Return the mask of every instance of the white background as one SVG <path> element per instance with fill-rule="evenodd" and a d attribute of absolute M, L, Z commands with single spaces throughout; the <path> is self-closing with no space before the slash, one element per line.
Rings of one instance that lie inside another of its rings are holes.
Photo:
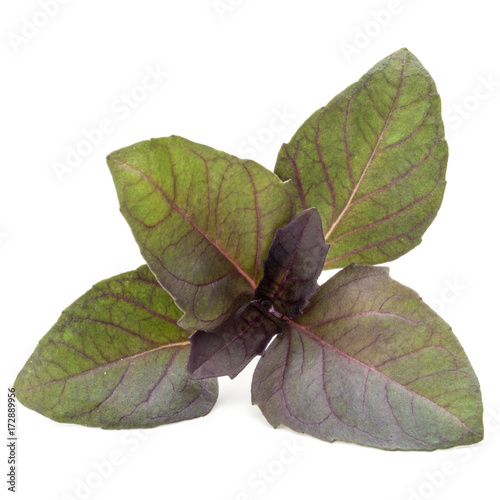
<path fill-rule="evenodd" d="M 486 440 L 475 446 L 435 452 L 388 452 L 339 442 L 330 444 L 285 429 L 273 430 L 250 400 L 251 365 L 235 381 L 221 380 L 219 401 L 210 416 L 145 432 L 106 431 L 56 423 L 18 405 L 18 499 L 126 498 L 234 500 L 243 499 L 364 498 L 386 500 L 427 498 L 465 500 L 481 492 L 497 499 L 500 434 L 498 283 L 498 225 L 500 80 L 497 1 L 382 0 L 353 2 L 270 0 L 221 0 L 228 10 L 217 12 L 212 0 L 181 1 L 67 0 L 43 27 L 32 29 L 22 43 L 24 18 L 44 24 L 39 1 L 3 2 L 1 17 L 1 89 L 2 141 L 0 193 L 1 326 L 4 393 L 35 347 L 63 309 L 101 279 L 138 267 L 143 261 L 127 225 L 122 218 L 105 158 L 109 152 L 147 138 L 177 134 L 234 154 L 248 147 L 247 136 L 261 134 L 278 109 L 294 116 L 257 152 L 256 159 L 272 170 L 279 148 L 308 116 L 387 55 L 406 45 L 433 75 L 443 100 L 450 151 L 447 189 L 441 211 L 419 247 L 390 265 L 392 277 L 417 290 L 451 325 L 465 349 L 481 382 L 485 406 Z M 74 147 L 106 117 L 114 126 L 80 163 L 59 180 L 53 169 L 54 162 L 64 162 L 68 147 Z M 132 109 L 118 102 L 144 80 L 148 67 L 170 73 L 155 89 L 134 93 L 143 100 Z M 286 445 L 298 448 L 293 461 L 278 465 Z M 118 456 L 112 471 L 98 474 L 95 466 Z M 347 58 L 341 44 L 351 44 L 357 51 Z M 260 469 L 273 481 L 255 481 Z M 6 472 L 6 447 L 0 457 Z M 377 15 L 391 7 L 393 14 Z M 80 486 L 90 481 L 90 491 Z"/>

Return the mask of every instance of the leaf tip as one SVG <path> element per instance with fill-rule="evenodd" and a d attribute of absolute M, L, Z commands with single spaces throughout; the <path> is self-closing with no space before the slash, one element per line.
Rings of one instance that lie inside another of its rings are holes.
<path fill-rule="evenodd" d="M 392 56 L 403 56 L 406 58 L 415 58 L 414 54 L 406 47 L 402 47 L 402 48 L 393 53 Z"/>
<path fill-rule="evenodd" d="M 120 150 L 116 150 L 110 153 L 106 156 L 106 161 L 109 167 L 110 167 L 116 163 L 123 149 L 118 149 Z"/>

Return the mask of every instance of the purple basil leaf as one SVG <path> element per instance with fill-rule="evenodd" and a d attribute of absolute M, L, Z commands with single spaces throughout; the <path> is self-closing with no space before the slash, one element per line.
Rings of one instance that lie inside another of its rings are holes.
<path fill-rule="evenodd" d="M 252 401 L 259 406 L 269 422 L 275 427 L 281 424 L 328 441 L 341 440 L 385 449 L 430 450 L 474 443 L 482 439 L 483 434 L 481 394 L 477 378 L 463 349 L 447 323 L 425 304 L 416 292 L 391 279 L 387 268 L 350 265 L 323 284 L 302 316 L 285 324 L 283 334 L 275 339 L 257 365 L 252 384 Z"/>
<path fill-rule="evenodd" d="M 268 253 L 267 258 L 264 262 L 264 275 L 255 292 L 256 300 L 267 299 L 271 300 L 276 311 L 288 317 L 292 318 L 301 314 L 304 306 L 308 303 L 308 299 L 316 293 L 319 288 L 317 280 L 323 268 L 324 262 L 330 245 L 325 243 L 320 216 L 316 208 L 311 208 L 302 212 L 283 228 L 277 228 Z"/>
<path fill-rule="evenodd" d="M 316 206 L 322 218 L 326 241 L 332 244 L 325 262 L 325 269 L 343 268 L 353 262 L 360 264 L 375 264 L 394 260 L 420 244 L 422 236 L 438 212 L 446 184 L 445 177 L 448 153 L 441 113 L 441 102 L 433 79 L 417 58 L 405 47 L 380 61 L 355 83 L 351 85 L 314 113 L 302 124 L 288 144 L 283 145 L 278 155 L 275 172 L 282 181 L 290 180 L 287 185 L 299 210 Z"/>
<path fill-rule="evenodd" d="M 275 228 L 288 222 L 295 210 L 286 186 L 269 170 L 250 160 L 243 160 L 201 144 L 197 144 L 177 136 L 172 136 L 138 143 L 114 152 L 107 159 L 117 191 L 121 210 L 131 229 L 145 259 L 159 283 L 168 291 L 184 314 L 179 321 L 180 327 L 194 331 L 201 329 L 212 331 L 219 329 L 238 309 L 252 300 L 254 291 L 262 275 L 261 263 L 267 254 Z"/>
<path fill-rule="evenodd" d="M 25 406 L 55 421 L 109 429 L 148 428 L 203 416 L 210 412 L 218 397 L 218 380 L 191 380 L 186 375 L 189 347 L 188 337 L 191 333 L 176 324 L 183 314 L 172 298 L 159 284 L 147 266 L 143 265 L 138 269 L 99 282 L 64 310 L 58 321 L 42 339 L 18 376 L 14 384 L 19 401 Z"/>
<path fill-rule="evenodd" d="M 282 331 L 282 322 L 277 318 L 266 312 L 258 301 L 252 301 L 241 313 L 234 316 L 223 325 L 219 330 L 212 332 L 201 330 L 196 331 L 190 338 L 191 344 L 191 349 L 187 367 L 188 373 L 191 378 L 198 379 L 228 375 L 232 379 L 241 372 L 256 355 L 261 355 L 273 337 Z"/>

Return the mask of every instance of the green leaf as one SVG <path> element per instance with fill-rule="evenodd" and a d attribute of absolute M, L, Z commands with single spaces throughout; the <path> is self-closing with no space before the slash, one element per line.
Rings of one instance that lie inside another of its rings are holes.
<path fill-rule="evenodd" d="M 22 404 L 54 420 L 110 429 L 151 427 L 207 415 L 214 405 L 218 394 L 217 380 L 195 381 L 186 378 L 186 368 L 189 350 L 188 338 L 191 332 L 181 329 L 176 323 L 182 314 L 145 265 L 138 269 L 100 282 L 66 309 L 51 330 L 44 336 L 15 381 L 16 394 Z"/>
<path fill-rule="evenodd" d="M 162 286 L 168 291 L 185 314 L 180 321 L 182 327 L 192 329 L 213 330 L 224 323 L 233 313 L 252 299 L 254 290 L 262 275 L 261 262 L 265 257 L 276 227 L 286 224 L 294 212 L 293 203 L 283 183 L 271 172 L 252 161 L 244 160 L 176 136 L 139 143 L 112 153 L 107 159 L 116 186 L 122 212 L 130 226 L 146 261 Z"/>
<path fill-rule="evenodd" d="M 360 264 L 374 264 L 394 260 L 419 244 L 423 234 L 436 215 L 443 198 L 448 151 L 444 136 L 440 100 L 434 81 L 415 56 L 406 49 L 402 49 L 378 63 L 356 83 L 347 88 L 324 107 L 315 112 L 298 130 L 290 142 L 282 146 L 274 172 L 283 180 L 291 179 L 290 189 L 296 200 L 297 210 L 316 206 L 322 218 L 326 242 L 332 244 L 325 264 L 326 269 L 341 268 L 353 262 Z"/>
<path fill-rule="evenodd" d="M 426 305 L 414 291 L 391 279 L 386 268 L 353 265 L 340 272 L 321 287 L 302 316 L 288 323 L 288 331 L 276 338 L 257 365 L 252 386 L 252 398 L 273 426 L 283 424 L 299 432 L 304 432 L 328 441 L 342 440 L 385 449 L 430 450 L 478 442 L 483 436 L 481 393 L 476 376 L 463 350 L 448 324 Z"/>

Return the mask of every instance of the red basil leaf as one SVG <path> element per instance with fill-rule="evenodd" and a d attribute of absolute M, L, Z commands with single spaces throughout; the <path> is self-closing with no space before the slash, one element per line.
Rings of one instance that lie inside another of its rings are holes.
<path fill-rule="evenodd" d="M 255 356 L 262 354 L 274 335 L 281 332 L 281 321 L 264 312 L 261 305 L 254 300 L 241 313 L 236 315 L 218 330 L 214 332 L 207 332 L 203 330 L 199 330 L 190 337 L 191 345 L 191 351 L 187 367 L 189 375 L 195 379 L 200 379 L 228 375 L 231 379 L 242 371 Z"/>
<path fill-rule="evenodd" d="M 255 299 L 270 299 L 276 311 L 288 317 L 292 318 L 302 313 L 302 309 L 308 303 L 308 299 L 318 291 L 317 279 L 322 271 L 325 259 L 330 245 L 325 243 L 320 216 L 316 208 L 310 208 L 301 213 L 285 226 L 277 229 L 268 252 L 267 258 L 264 262 L 264 275 L 255 292 Z"/>

